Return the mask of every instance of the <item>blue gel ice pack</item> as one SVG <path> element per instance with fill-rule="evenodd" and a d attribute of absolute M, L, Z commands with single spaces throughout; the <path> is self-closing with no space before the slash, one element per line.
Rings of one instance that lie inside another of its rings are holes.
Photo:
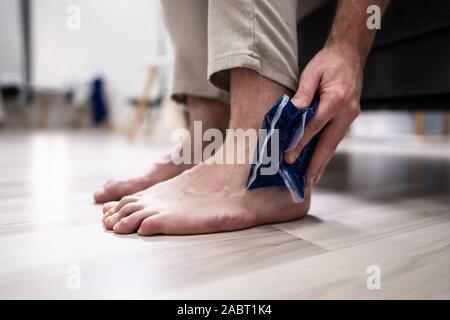
<path fill-rule="evenodd" d="M 290 164 L 284 161 L 283 154 L 296 145 L 303 135 L 305 124 L 314 116 L 319 102 L 319 98 L 314 98 L 313 102 L 307 108 L 301 109 L 297 109 L 287 96 L 283 95 L 265 115 L 261 129 L 267 134 L 262 135 L 260 133 L 247 184 L 247 189 L 253 189 L 262 187 L 277 186 L 281 186 L 285 185 L 290 191 L 293 201 L 298 202 L 302 202 L 304 198 L 304 190 L 306 179 L 306 172 L 309 162 L 318 140 L 317 134 L 304 148 L 294 163 Z"/>

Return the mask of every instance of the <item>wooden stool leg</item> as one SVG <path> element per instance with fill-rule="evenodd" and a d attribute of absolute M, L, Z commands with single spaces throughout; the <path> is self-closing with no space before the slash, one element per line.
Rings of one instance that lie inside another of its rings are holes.
<path fill-rule="evenodd" d="M 50 94 L 46 93 L 42 93 L 39 105 L 38 122 L 38 128 L 43 129 L 47 128 L 48 121 L 48 117 L 50 110 L 50 102 L 51 98 Z"/>
<path fill-rule="evenodd" d="M 134 113 L 133 118 L 127 130 L 127 136 L 130 141 L 133 141 L 144 119 L 145 113 L 150 92 L 154 84 L 156 77 L 156 68 L 152 66 L 149 71 L 144 89 L 140 98 L 136 109 Z"/>
<path fill-rule="evenodd" d="M 444 112 L 442 120 L 442 134 L 445 135 L 449 135 L 450 123 L 450 113 L 449 111 L 445 111 L 447 112 Z"/>
<path fill-rule="evenodd" d="M 425 115 L 424 111 L 416 111 L 415 114 L 415 131 L 416 135 L 423 136 L 425 133 Z"/>

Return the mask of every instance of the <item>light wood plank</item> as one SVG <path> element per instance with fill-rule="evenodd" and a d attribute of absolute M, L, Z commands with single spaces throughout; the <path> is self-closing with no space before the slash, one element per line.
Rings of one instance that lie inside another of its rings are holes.
<path fill-rule="evenodd" d="M 450 259 L 450 141 L 425 138 L 417 140 L 392 139 L 388 141 L 347 139 L 338 151 L 322 181 L 315 190 L 310 215 L 301 220 L 233 232 L 209 235 L 140 237 L 136 235 L 118 236 L 104 230 L 101 224 L 101 206 L 93 204 L 91 192 L 112 176 L 125 176 L 142 171 L 153 161 L 168 150 L 167 146 L 157 143 L 138 142 L 130 146 L 123 138 L 98 132 L 3 132 L 0 136 L 0 298 L 290 298 L 450 298 L 450 284 L 448 272 Z M 382 289 L 369 291 L 366 286 L 366 268 L 373 264 L 380 266 Z M 81 274 L 81 290 L 70 290 L 67 286 L 69 266 L 79 266 Z"/>

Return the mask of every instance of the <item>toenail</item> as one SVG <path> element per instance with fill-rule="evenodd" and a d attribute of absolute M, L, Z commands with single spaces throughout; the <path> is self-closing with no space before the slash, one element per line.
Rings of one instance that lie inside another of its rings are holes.
<path fill-rule="evenodd" d="M 285 153 L 284 159 L 286 162 L 290 164 L 294 162 L 295 160 L 295 156 L 291 154 L 287 153 L 286 155 Z"/>
<path fill-rule="evenodd" d="M 108 217 L 105 221 L 107 223 L 113 223 L 114 221 L 113 217 L 112 216 Z"/>
<path fill-rule="evenodd" d="M 94 192 L 94 196 L 98 196 L 103 194 L 103 191 L 102 190 L 98 190 Z"/>

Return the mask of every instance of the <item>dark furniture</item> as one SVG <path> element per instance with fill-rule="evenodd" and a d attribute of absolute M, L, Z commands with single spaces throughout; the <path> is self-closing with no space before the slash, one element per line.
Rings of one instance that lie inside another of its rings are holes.
<path fill-rule="evenodd" d="M 393 109 L 424 110 L 433 109 L 450 110 L 450 0 L 412 0 L 406 1 L 392 0 L 391 5 L 386 12 L 381 27 L 377 34 L 374 46 L 366 65 L 363 91 L 361 105 L 363 110 L 372 109 Z M 334 15 L 335 3 L 332 2 L 309 15 L 300 21 L 298 27 L 300 68 L 303 68 L 306 64 L 323 45 L 327 36 Z"/>

